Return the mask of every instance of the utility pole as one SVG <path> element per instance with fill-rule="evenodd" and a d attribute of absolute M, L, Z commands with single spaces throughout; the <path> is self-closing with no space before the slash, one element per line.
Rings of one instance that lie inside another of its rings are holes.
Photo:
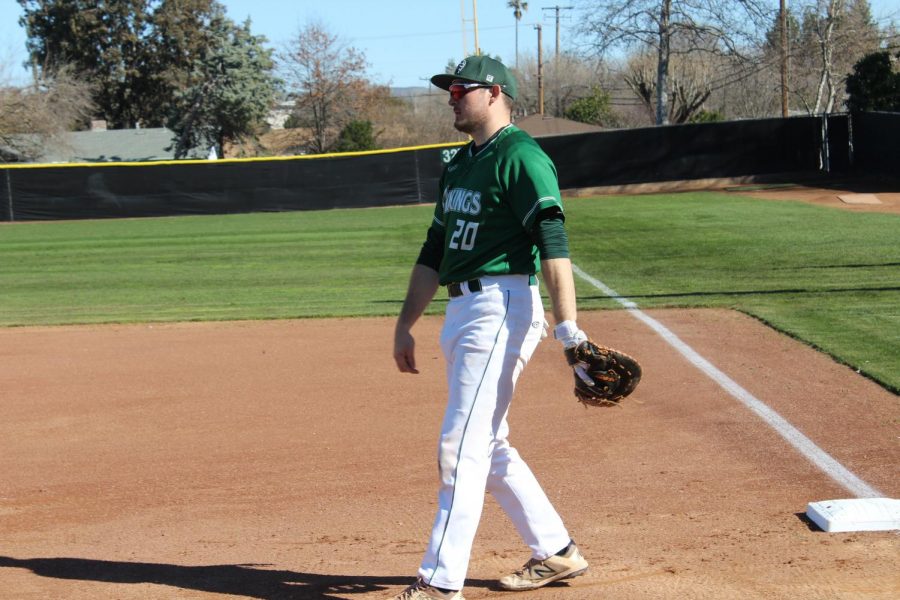
<path fill-rule="evenodd" d="M 570 10 L 574 9 L 574 6 L 560 6 L 558 5 L 553 7 L 545 7 L 541 10 L 551 10 L 555 11 L 555 20 L 556 36 L 555 45 L 556 43 L 555 52 L 555 62 L 558 64 L 560 49 L 560 10 Z"/>
<path fill-rule="evenodd" d="M 537 59 L 538 67 L 537 73 L 538 83 L 539 115 L 544 116 L 544 98 L 543 75 L 542 46 L 542 25 L 538 24 L 534 26 L 538 33 Z"/>
<path fill-rule="evenodd" d="M 788 41 L 787 31 L 786 0 L 780 0 L 780 22 L 781 78 L 781 92 L 782 118 L 788 117 L 788 77 L 787 60 L 788 55 L 787 48 L 787 39 Z"/>
<path fill-rule="evenodd" d="M 481 53 L 479 45 L 477 7 L 477 0 L 472 0 L 473 6 L 473 19 L 474 41 L 475 47 L 472 55 L 480 55 Z M 462 31 L 463 57 L 468 56 L 466 41 L 466 24 L 468 20 L 465 17 L 465 0 L 460 0 Z"/>
<path fill-rule="evenodd" d="M 479 47 L 478 28 L 477 5 L 477 0 L 473 0 L 473 14 L 474 36 L 475 50 L 474 55 L 481 55 L 480 45 Z"/>
<path fill-rule="evenodd" d="M 560 52 L 560 11 L 565 10 L 570 10 L 574 8 L 573 6 L 561 6 L 557 5 L 553 7 L 545 7 L 541 10 L 551 10 L 555 11 L 555 31 L 556 35 L 555 42 L 555 52 L 553 68 L 553 86 L 555 90 L 555 110 L 558 117 L 561 113 L 561 96 L 559 88 L 560 86 L 560 66 L 559 62 Z"/>

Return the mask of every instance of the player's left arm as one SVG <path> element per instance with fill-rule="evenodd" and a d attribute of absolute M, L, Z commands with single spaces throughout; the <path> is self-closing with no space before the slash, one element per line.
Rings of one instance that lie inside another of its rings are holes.
<path fill-rule="evenodd" d="M 568 239 L 564 225 L 565 220 L 556 170 L 552 162 L 536 144 L 519 144 L 504 162 L 501 168 L 501 181 L 505 181 L 507 197 L 511 199 L 512 210 L 521 219 L 522 225 L 531 237 L 538 249 L 543 277 L 552 305 L 552 310 L 555 323 L 554 334 L 566 347 L 575 346 L 588 338 L 576 325 L 577 312 L 574 279 L 569 253 Z"/>
<path fill-rule="evenodd" d="M 568 255 L 567 239 L 561 221 L 549 220 L 543 222 L 539 220 L 536 226 L 536 241 L 541 257 L 541 268 L 546 289 L 550 298 L 555 325 L 554 336 L 563 346 L 565 354 L 577 377 L 587 386 L 594 386 L 595 382 L 587 372 L 584 365 L 570 359 L 575 349 L 588 342 L 588 335 L 579 328 L 576 322 L 577 316 L 577 305 L 573 271 L 571 261 Z"/>
<path fill-rule="evenodd" d="M 533 236 L 541 257 L 541 268 L 546 289 L 550 298 L 555 324 L 554 337 L 561 342 L 568 361 L 573 368 L 576 375 L 588 387 L 596 384 L 587 373 L 584 366 L 568 359 L 571 352 L 589 339 L 586 333 L 579 329 L 576 322 L 577 314 L 577 305 L 573 271 L 568 249 L 568 242 L 562 222 L 562 215 L 553 209 L 547 209 L 540 214 L 534 228 Z"/>
<path fill-rule="evenodd" d="M 576 324 L 577 314 L 577 304 L 573 270 L 569 254 L 568 238 L 563 223 L 563 216 L 560 210 L 555 207 L 551 207 L 539 212 L 532 229 L 532 238 L 538 249 L 544 283 L 551 301 L 551 308 L 555 323 L 554 336 L 562 342 L 564 346 L 575 345 L 586 339 L 586 335 L 578 329 Z"/>
<path fill-rule="evenodd" d="M 558 324 L 568 321 L 575 322 L 577 318 L 577 306 L 573 272 L 570 259 L 566 257 L 541 259 L 541 269 L 545 286 L 551 301 L 551 305 L 554 322 Z"/>

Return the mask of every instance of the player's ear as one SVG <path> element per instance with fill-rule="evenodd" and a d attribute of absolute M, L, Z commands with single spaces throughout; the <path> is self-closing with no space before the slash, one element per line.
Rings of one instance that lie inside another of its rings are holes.
<path fill-rule="evenodd" d="M 502 93 L 502 88 L 498 85 L 494 85 L 490 88 L 491 92 L 491 95 L 492 99 L 500 100 L 500 97 Z"/>

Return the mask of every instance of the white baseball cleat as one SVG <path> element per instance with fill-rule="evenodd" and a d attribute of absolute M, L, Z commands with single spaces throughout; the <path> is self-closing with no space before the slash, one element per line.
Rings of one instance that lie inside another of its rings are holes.
<path fill-rule="evenodd" d="M 507 590 L 518 591 L 535 589 L 558 580 L 576 577 L 585 573 L 588 568 L 588 563 L 581 554 L 574 542 L 571 542 L 563 554 L 551 556 L 543 560 L 531 559 L 519 570 L 500 579 L 499 583 L 501 587 Z"/>
<path fill-rule="evenodd" d="M 420 577 L 416 582 L 391 600 L 465 600 L 460 591 L 456 591 L 444 592 L 426 584 Z"/>

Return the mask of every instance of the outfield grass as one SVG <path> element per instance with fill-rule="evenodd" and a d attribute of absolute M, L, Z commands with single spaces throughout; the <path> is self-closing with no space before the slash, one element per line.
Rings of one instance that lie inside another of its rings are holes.
<path fill-rule="evenodd" d="M 885 385 L 895 393 L 900 392 L 900 219 L 897 215 L 849 212 L 801 203 L 761 201 L 727 195 L 706 193 L 575 201 L 568 204 L 573 257 L 582 268 L 642 307 L 724 307 L 743 311 L 827 353 Z M 616 304 L 584 282 L 578 282 L 580 308 L 610 308 Z"/>
<path fill-rule="evenodd" d="M 393 315 L 402 301 L 410 268 L 430 220 L 432 206 L 398 208 L 124 220 L 0 224 L 0 326 L 86 323 Z M 725 307 L 744 311 L 860 370 L 896 393 L 900 390 L 900 216 L 849 212 L 799 203 L 762 201 L 714 193 L 567 200 L 573 260 L 582 268 L 643 307 Z M 578 281 L 580 309 L 615 308 L 619 306 L 586 283 Z M 445 304 L 440 296 L 429 310 L 439 312 Z"/>

